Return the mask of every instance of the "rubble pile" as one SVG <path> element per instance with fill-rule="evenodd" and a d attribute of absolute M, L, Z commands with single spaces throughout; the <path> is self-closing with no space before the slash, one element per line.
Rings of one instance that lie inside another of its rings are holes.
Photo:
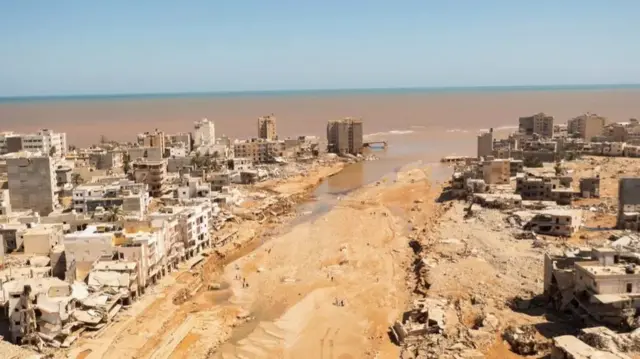
<path fill-rule="evenodd" d="M 514 352 L 521 355 L 532 355 L 548 350 L 550 343 L 537 338 L 537 331 L 532 325 L 519 326 L 521 327 L 514 326 L 510 326 L 505 329 L 503 335 L 505 339 L 509 344 Z"/>

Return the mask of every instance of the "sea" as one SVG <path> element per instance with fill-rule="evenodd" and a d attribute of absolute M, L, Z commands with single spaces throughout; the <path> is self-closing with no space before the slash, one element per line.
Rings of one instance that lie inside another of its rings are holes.
<path fill-rule="evenodd" d="M 640 117 L 640 84 L 619 85 L 587 85 L 484 87 L 415 88 L 272 91 L 154 94 L 8 97 L 0 98 L 0 131 L 34 131 L 44 128 L 67 133 L 68 142 L 82 147 L 98 142 L 101 136 L 120 141 L 135 141 L 137 133 L 158 129 L 167 132 L 190 132 L 195 121 L 205 117 L 215 122 L 217 136 L 225 135 L 234 138 L 245 138 L 257 135 L 257 117 L 269 114 L 276 115 L 278 135 L 282 138 L 300 135 L 325 136 L 327 120 L 345 117 L 362 118 L 367 139 L 388 141 L 388 148 L 375 154 L 381 159 L 353 166 L 321 186 L 323 194 L 330 193 L 337 196 L 393 173 L 409 163 L 424 163 L 436 166 L 434 176 L 438 181 L 446 178 L 446 172 L 438 167 L 438 160 L 444 155 L 475 155 L 477 134 L 492 127 L 500 136 L 516 129 L 519 117 L 541 112 L 554 116 L 556 123 L 564 123 L 569 119 L 585 112 L 597 113 L 617 122 Z"/>

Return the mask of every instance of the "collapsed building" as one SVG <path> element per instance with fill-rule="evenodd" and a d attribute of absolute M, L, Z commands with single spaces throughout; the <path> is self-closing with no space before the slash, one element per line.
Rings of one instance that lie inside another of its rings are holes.
<path fill-rule="evenodd" d="M 580 210 L 562 209 L 547 209 L 543 210 L 533 211 L 533 216 L 524 227 L 525 230 L 530 230 L 538 234 L 569 237 L 579 229 L 582 225 L 582 213 Z"/>

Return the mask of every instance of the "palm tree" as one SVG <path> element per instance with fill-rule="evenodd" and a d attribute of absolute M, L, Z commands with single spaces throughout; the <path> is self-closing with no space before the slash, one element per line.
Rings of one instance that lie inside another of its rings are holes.
<path fill-rule="evenodd" d="M 122 210 L 121 206 L 115 206 L 111 208 L 110 212 L 109 219 L 111 222 L 115 222 L 121 219 L 122 217 Z"/>
<path fill-rule="evenodd" d="M 82 177 L 79 173 L 73 173 L 71 176 L 71 180 L 74 185 L 77 186 L 83 183 L 84 183 L 84 179 Z"/>

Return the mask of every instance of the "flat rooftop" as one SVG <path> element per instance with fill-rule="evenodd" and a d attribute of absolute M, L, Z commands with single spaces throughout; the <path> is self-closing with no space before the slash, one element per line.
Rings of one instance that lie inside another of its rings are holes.
<path fill-rule="evenodd" d="M 595 261 L 593 262 L 586 262 L 576 263 L 576 265 L 582 268 L 587 272 L 595 276 L 600 276 L 635 275 L 640 274 L 639 268 L 634 267 L 634 273 L 626 273 L 626 264 L 617 264 L 604 266 L 599 262 Z"/>

